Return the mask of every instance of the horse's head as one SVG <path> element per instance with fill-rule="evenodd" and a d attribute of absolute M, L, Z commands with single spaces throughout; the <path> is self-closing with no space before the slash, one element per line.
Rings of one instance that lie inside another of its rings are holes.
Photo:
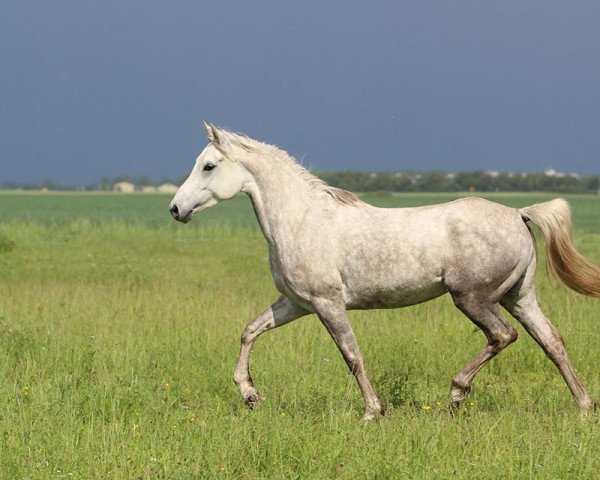
<path fill-rule="evenodd" d="M 186 223 L 190 221 L 194 213 L 212 206 L 220 201 L 231 198 L 240 192 L 246 184 L 252 181 L 251 174 L 235 159 L 234 151 L 225 138 L 226 132 L 219 131 L 213 124 L 203 123 L 210 142 L 198 157 L 190 174 L 184 183 L 178 190 L 170 205 L 170 212 L 176 220 Z"/>

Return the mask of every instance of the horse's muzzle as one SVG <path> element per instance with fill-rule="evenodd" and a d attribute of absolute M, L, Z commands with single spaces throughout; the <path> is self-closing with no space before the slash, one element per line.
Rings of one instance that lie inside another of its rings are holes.
<path fill-rule="evenodd" d="M 191 210 L 185 214 L 182 214 L 185 212 L 181 212 L 176 204 L 171 205 L 171 206 L 169 210 L 174 219 L 183 223 L 187 223 L 191 220 L 192 214 L 192 210 Z"/>
<path fill-rule="evenodd" d="M 179 210 L 177 206 L 178 205 L 172 204 L 169 210 L 174 219 L 179 220 Z"/>

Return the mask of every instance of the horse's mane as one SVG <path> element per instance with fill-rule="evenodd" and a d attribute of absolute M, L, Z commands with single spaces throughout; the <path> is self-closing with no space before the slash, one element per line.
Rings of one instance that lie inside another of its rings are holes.
<path fill-rule="evenodd" d="M 299 163 L 292 155 L 274 145 L 267 144 L 251 138 L 243 134 L 230 131 L 223 129 L 219 129 L 218 132 L 224 143 L 237 146 L 250 153 L 273 159 L 278 164 L 287 166 L 294 172 L 312 188 L 316 191 L 321 191 L 327 193 L 337 202 L 344 205 L 354 205 L 364 203 L 355 193 L 345 190 L 330 186 L 324 181 L 313 174 Z"/>

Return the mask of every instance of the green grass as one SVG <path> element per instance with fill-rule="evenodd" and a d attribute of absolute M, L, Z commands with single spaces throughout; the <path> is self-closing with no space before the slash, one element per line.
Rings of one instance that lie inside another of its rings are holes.
<path fill-rule="evenodd" d="M 185 227 L 168 219 L 168 195 L 34 194 L 1 193 L 0 198 L 0 478 L 299 478 L 303 479 L 478 478 L 594 479 L 600 477 L 600 429 L 597 415 L 582 421 L 567 389 L 554 366 L 514 320 L 521 338 L 479 373 L 465 409 L 451 417 L 446 408 L 450 378 L 483 346 L 483 338 L 446 297 L 410 308 L 388 311 L 354 312 L 350 315 L 374 385 L 388 406 L 388 414 L 378 423 L 364 424 L 359 420 L 363 410 L 360 393 L 332 341 L 313 315 L 265 335 L 255 344 L 252 359 L 253 377 L 264 399 L 257 411 L 247 412 L 231 379 L 243 326 L 277 297 L 267 266 L 267 251 L 246 198 L 235 199 L 202 213 Z M 545 311 L 563 333 L 575 365 L 589 390 L 600 397 L 600 301 L 569 293 L 539 269 L 540 300 Z M 600 211 L 597 197 L 568 197 L 573 206 L 577 245 L 583 253 L 600 263 Z M 367 196 L 368 201 L 385 206 L 415 205 L 450 200 L 450 195 Z M 552 197 L 547 195 L 493 195 L 493 199 L 512 205 L 526 205 Z"/>

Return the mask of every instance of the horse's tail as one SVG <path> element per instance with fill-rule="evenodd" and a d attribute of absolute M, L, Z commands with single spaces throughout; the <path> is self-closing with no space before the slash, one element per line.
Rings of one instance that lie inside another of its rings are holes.
<path fill-rule="evenodd" d="M 546 257 L 548 269 L 570 288 L 582 294 L 600 298 L 600 267 L 581 255 L 576 249 L 573 243 L 572 232 L 571 211 L 568 203 L 563 199 L 555 199 L 548 202 L 532 205 L 519 210 L 524 220 L 533 222 L 542 232 L 546 246 Z"/>

